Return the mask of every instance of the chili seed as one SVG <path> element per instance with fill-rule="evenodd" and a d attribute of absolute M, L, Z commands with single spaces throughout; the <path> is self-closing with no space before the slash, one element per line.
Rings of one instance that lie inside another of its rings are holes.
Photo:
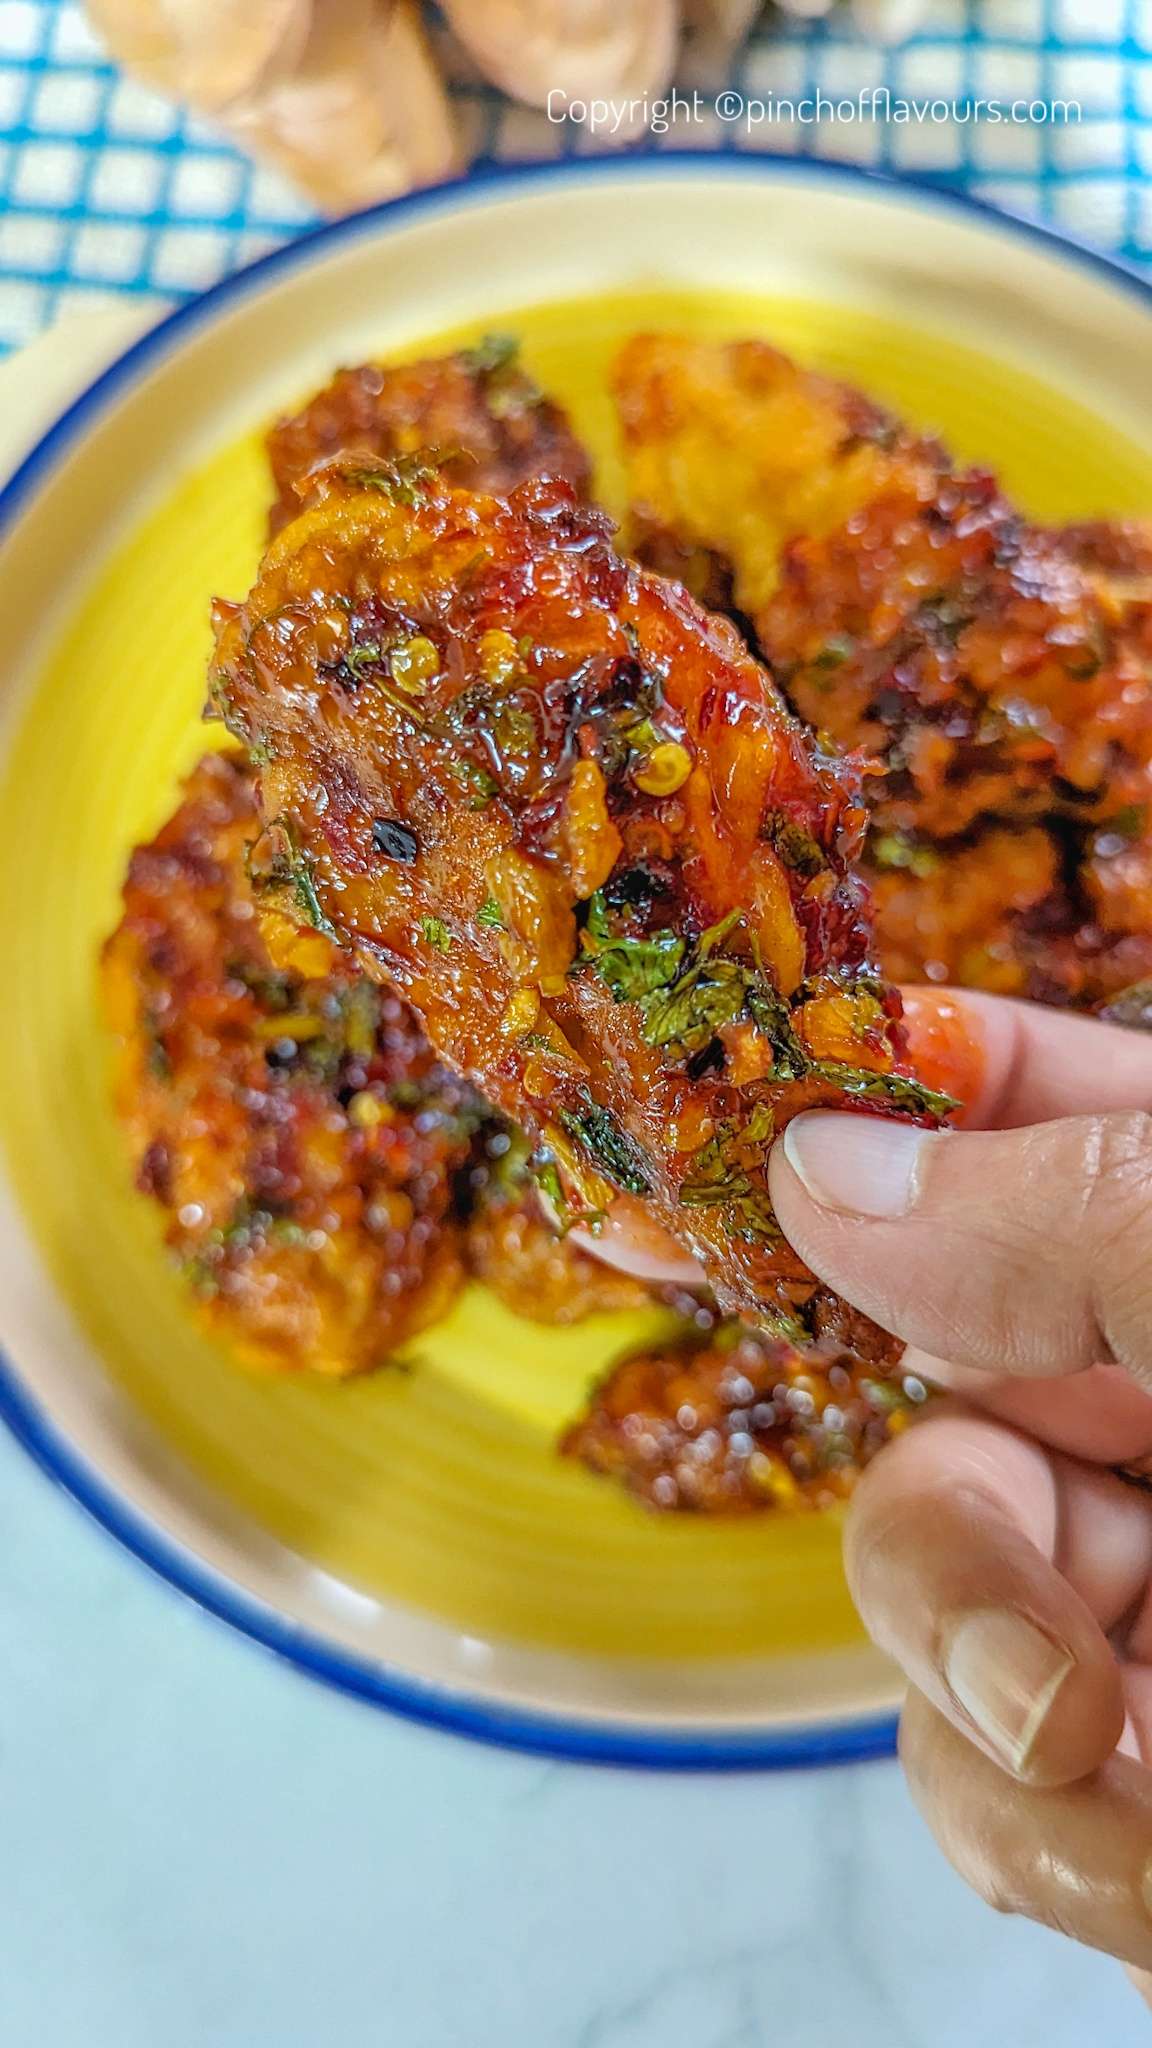
<path fill-rule="evenodd" d="M 667 741 L 658 744 L 634 772 L 633 779 L 638 788 L 656 797 L 671 795 L 683 785 L 692 770 L 692 757 L 681 743 Z"/>

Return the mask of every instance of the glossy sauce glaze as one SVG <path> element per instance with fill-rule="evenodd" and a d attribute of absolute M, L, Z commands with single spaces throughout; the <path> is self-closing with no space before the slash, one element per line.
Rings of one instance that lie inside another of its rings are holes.
<path fill-rule="evenodd" d="M 261 763 L 264 814 L 301 903 L 414 1003 L 439 1051 L 544 1146 L 543 1167 L 572 1215 L 600 1211 L 620 1192 L 641 1197 L 700 1260 L 722 1306 L 753 1313 L 800 1340 L 820 1327 L 820 1290 L 779 1234 L 766 1192 L 766 1158 L 774 1136 L 799 1109 L 831 1104 L 938 1123 L 951 1107 L 910 1074 L 897 994 L 876 979 L 864 891 L 854 872 L 865 825 L 858 764 L 825 753 L 790 714 L 729 623 L 704 613 L 680 586 L 641 570 L 615 553 L 608 521 L 552 478 L 528 484 L 501 501 L 454 489 L 434 465 L 344 463 L 317 474 L 307 509 L 273 542 L 248 601 L 219 607 L 212 694 L 220 714 Z M 403 831 L 406 851 L 387 852 L 381 839 Z"/>
<path fill-rule="evenodd" d="M 814 374 L 764 342 L 714 343 L 654 332 L 628 341 L 615 366 L 638 544 L 652 554 L 706 561 L 710 580 L 724 582 L 796 710 L 844 747 L 865 749 L 877 769 L 866 786 L 874 823 L 867 860 L 877 879 L 877 932 L 884 967 L 900 979 L 950 981 L 1087 1008 L 1152 971 L 1152 526 L 1122 520 L 1049 527 L 1022 516 L 989 468 L 960 463 L 939 443 L 843 383 Z"/>

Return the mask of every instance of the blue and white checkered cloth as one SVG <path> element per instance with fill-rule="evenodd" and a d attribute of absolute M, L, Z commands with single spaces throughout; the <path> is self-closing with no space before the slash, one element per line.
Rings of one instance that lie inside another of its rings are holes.
<path fill-rule="evenodd" d="M 985 97 L 1080 101 L 1083 113 L 1076 124 L 998 125 L 966 122 L 761 127 L 750 134 L 712 119 L 637 146 L 715 145 L 837 157 L 922 173 L 1054 223 L 1138 262 L 1152 262 L 1152 0 L 933 0 L 920 33 L 894 50 L 863 41 L 840 12 L 817 24 L 800 26 L 770 9 L 734 68 L 733 85 L 747 94 L 854 96 L 876 85 L 910 99 Z M 120 75 L 98 46 L 75 0 L 0 0 L 0 352 L 28 338 L 68 306 L 113 289 L 169 301 L 190 295 L 265 248 L 299 233 L 315 216 L 284 181 L 252 165 L 204 124 Z M 465 134 L 481 162 L 561 155 L 600 145 L 488 90 L 443 47 Z"/>

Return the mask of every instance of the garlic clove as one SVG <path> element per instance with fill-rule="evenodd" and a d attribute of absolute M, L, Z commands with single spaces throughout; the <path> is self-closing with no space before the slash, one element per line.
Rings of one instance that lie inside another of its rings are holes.
<path fill-rule="evenodd" d="M 450 175 L 459 165 L 459 146 L 452 111 L 412 0 L 345 0 L 322 7 L 295 76 L 229 110 L 228 125 L 244 147 L 273 162 L 327 210 L 343 210 L 369 204 Z"/>
<path fill-rule="evenodd" d="M 311 0 L 223 0 L 88 0 L 88 11 L 96 31 L 126 68 L 157 90 L 184 99 L 206 113 L 218 111 L 271 76 L 290 72 L 306 41 L 313 10 Z"/>
<path fill-rule="evenodd" d="M 442 0 L 442 10 L 453 31 L 489 79 L 512 97 L 534 105 L 547 105 L 549 92 L 559 90 L 574 99 L 609 96 L 636 97 L 663 90 L 672 76 L 679 45 L 679 0 Z"/>

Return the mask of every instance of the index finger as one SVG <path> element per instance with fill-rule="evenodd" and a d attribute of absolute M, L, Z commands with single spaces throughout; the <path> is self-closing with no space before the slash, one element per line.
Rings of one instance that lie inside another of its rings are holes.
<path fill-rule="evenodd" d="M 1012 1129 L 1074 1115 L 1152 1108 L 1152 1034 L 1011 999 L 962 990 L 909 987 L 902 991 L 913 1059 L 919 1071 L 947 1086 L 951 1073 L 959 1074 L 958 1093 L 968 1084 L 963 1121 L 970 1129 Z"/>

